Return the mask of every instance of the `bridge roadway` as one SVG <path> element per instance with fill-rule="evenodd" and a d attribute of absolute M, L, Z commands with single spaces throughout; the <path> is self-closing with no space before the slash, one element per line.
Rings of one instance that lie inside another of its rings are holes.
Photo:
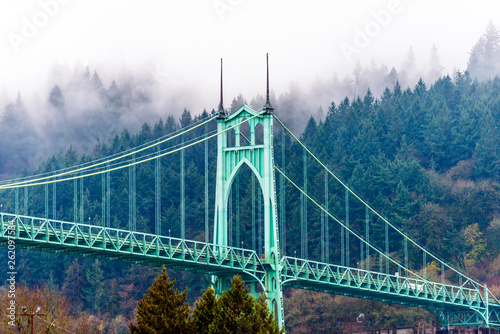
<path fill-rule="evenodd" d="M 11 214 L 0 213 L 0 246 L 8 246 L 8 240 L 15 240 L 15 247 L 32 250 L 156 266 L 165 265 L 170 268 L 200 272 L 207 274 L 240 274 L 247 281 L 256 281 L 266 290 L 265 266 L 275 266 L 274 261 L 262 258 L 253 250 L 218 245 L 196 241 L 92 225 Z M 481 327 L 487 324 L 492 328 L 500 328 L 500 304 L 494 302 L 477 287 L 472 284 L 465 284 L 458 286 L 433 282 L 426 280 L 387 274 L 297 258 L 287 256 L 283 256 L 280 261 L 283 286 L 305 289 L 424 308 L 441 315 L 442 319 L 453 324 L 464 324 Z"/>

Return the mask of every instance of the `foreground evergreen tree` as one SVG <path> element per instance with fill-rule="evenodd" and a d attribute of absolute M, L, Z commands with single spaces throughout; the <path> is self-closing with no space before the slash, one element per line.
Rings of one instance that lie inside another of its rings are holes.
<path fill-rule="evenodd" d="M 186 301 L 186 289 L 180 294 L 174 287 L 175 280 L 170 283 L 165 266 L 161 275 L 157 277 L 154 283 L 148 290 L 148 294 L 138 303 L 137 310 L 137 325 L 131 324 L 129 326 L 131 333 L 190 333 L 188 320 L 189 314 L 189 307 Z"/>
<path fill-rule="evenodd" d="M 213 321 L 215 317 L 217 306 L 217 301 L 214 289 L 209 287 L 205 292 L 200 299 L 196 304 L 192 317 L 192 328 L 194 332 L 199 333 L 210 333 L 210 325 Z"/>
<path fill-rule="evenodd" d="M 235 276 L 231 282 L 231 288 L 223 292 L 218 300 L 214 290 L 210 286 L 196 304 L 191 319 L 188 313 L 188 305 L 186 301 L 186 290 L 180 293 L 173 287 L 175 281 L 169 282 L 165 267 L 162 273 L 148 290 L 148 294 L 137 305 L 137 325 L 129 324 L 130 333 L 281 333 L 273 315 L 269 310 L 264 296 L 262 294 L 257 301 L 252 297 L 240 276 Z"/>
<path fill-rule="evenodd" d="M 217 307 L 213 321 L 209 326 L 210 330 L 215 333 L 280 333 L 278 325 L 274 319 L 273 314 L 269 311 L 264 297 L 261 295 L 257 302 L 249 293 L 248 287 L 245 287 L 244 282 L 240 276 L 236 275 L 231 282 L 231 288 L 223 292 L 217 303 Z"/>

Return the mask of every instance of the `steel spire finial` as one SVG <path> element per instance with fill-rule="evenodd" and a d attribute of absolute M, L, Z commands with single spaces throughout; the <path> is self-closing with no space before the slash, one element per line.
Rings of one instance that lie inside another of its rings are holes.
<path fill-rule="evenodd" d="M 266 99 L 266 103 L 264 107 L 266 109 L 266 113 L 273 113 L 274 108 L 272 106 L 270 102 L 269 93 L 269 68 L 268 57 L 268 53 L 266 53 L 267 72 L 267 82 Z"/>
<path fill-rule="evenodd" d="M 227 116 L 223 105 L 223 62 L 222 64 L 223 59 L 221 57 L 221 70 L 220 89 L 220 101 L 218 109 L 219 117 L 220 118 L 224 118 Z"/>

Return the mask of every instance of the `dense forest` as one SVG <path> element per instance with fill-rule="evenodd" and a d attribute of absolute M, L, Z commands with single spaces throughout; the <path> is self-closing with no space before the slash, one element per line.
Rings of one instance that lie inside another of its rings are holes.
<path fill-rule="evenodd" d="M 497 64 L 500 42 L 496 28 L 491 24 L 471 53 L 468 70 L 440 77 L 431 83 L 420 80 L 411 87 L 400 84 L 399 77 L 379 94 L 374 95 L 368 86 L 361 95 L 331 103 L 323 113 L 305 114 L 307 121 L 300 137 L 307 147 L 358 194 L 396 225 L 405 229 L 412 238 L 454 266 L 483 282 L 500 297 L 500 106 L 500 78 L 486 75 L 499 72 L 487 64 Z M 101 321 L 101 330 L 119 321 L 123 322 L 122 330 L 126 330 L 126 321 L 133 318 L 136 305 L 159 272 L 158 268 L 24 251 L 19 254 L 19 280 L 22 285 L 46 287 L 67 297 L 74 314 L 85 313 Z M 153 123 L 144 123 L 138 131 L 120 130 L 98 110 L 93 115 L 101 115 L 87 126 L 91 130 L 95 125 L 115 131 L 89 149 L 84 145 L 67 147 L 46 159 L 36 168 L 29 168 L 35 162 L 25 160 L 36 148 L 36 132 L 30 132 L 30 124 L 23 124 L 27 112 L 19 95 L 17 101 L 7 106 L 0 125 L 6 138 L 19 137 L 17 146 L 2 151 L 1 168 L 4 175 L 43 173 L 105 157 L 154 140 L 211 117 L 214 111 L 195 114 L 185 109 L 179 117 L 170 115 Z M 291 332 L 326 331 L 348 331 L 360 313 L 364 313 L 367 320 L 361 326 L 368 328 L 392 328 L 395 324 L 417 326 L 437 320 L 423 310 L 392 307 L 383 304 L 297 290 L 287 290 L 285 302 L 287 330 Z M 204 191 L 205 170 L 204 145 L 197 145 L 185 150 L 186 239 L 205 240 L 205 206 Z M 283 166 L 290 178 L 306 184 L 312 197 L 322 198 L 324 186 L 324 171 L 310 159 L 305 162 L 303 148 L 287 134 L 281 142 L 282 129 L 275 124 L 276 165 Z M 253 204 L 250 177 L 243 169 L 232 189 L 231 202 L 231 244 L 261 249 L 261 237 L 258 232 L 257 241 L 252 240 L 252 207 L 257 213 L 257 225 L 260 232 L 259 196 Z M 180 236 L 180 152 L 161 159 L 162 177 L 161 230 L 164 235 Z M 137 230 L 154 233 L 154 162 L 137 166 Z M 286 183 L 286 245 L 283 250 L 288 255 L 301 254 L 301 223 L 304 219 L 300 195 Z M 129 179 L 128 170 L 111 172 L 111 227 L 127 228 L 129 223 L 127 204 Z M 91 82 L 118 119 L 132 110 L 143 95 L 120 93 L 111 98 L 112 89 L 103 89 L 96 75 L 83 77 L 85 86 Z M 85 179 L 84 201 L 85 220 L 102 225 L 101 176 Z M 320 212 L 310 206 L 305 217 L 308 225 L 307 257 L 318 260 L 322 257 L 320 243 Z M 187 300 L 192 304 L 209 285 L 209 278 L 173 270 L 169 276 L 177 279 L 180 288 L 189 287 Z M 73 183 L 57 185 L 57 206 L 49 212 L 58 219 L 73 221 Z M 295 100 L 282 97 L 274 101 L 277 116 L 294 129 L 304 116 L 286 107 Z M 209 220 L 213 220 L 215 162 L 215 142 L 212 138 L 209 142 Z M 35 216 L 43 214 L 44 188 L 29 189 L 30 207 L 19 209 Z M 48 102 L 61 117 L 54 117 L 53 121 L 64 119 L 66 111 L 63 91 L 56 85 L 48 95 Z M 215 129 L 214 121 L 168 143 L 171 147 L 189 141 Z M 332 194 L 329 199 L 331 211 L 340 218 L 344 217 L 343 193 L 336 191 L 332 182 Z M 339 229 L 331 223 L 329 259 L 333 262 L 339 262 Z M 86 127 L 79 126 L 70 129 L 54 124 L 52 138 L 71 136 L 61 132 L 69 131 L 78 138 Z M 0 192 L 3 212 L 14 212 L 14 191 Z M 352 264 L 359 260 L 359 245 L 353 243 L 351 247 Z M 230 109 L 234 111 L 245 100 L 241 96 L 234 99 Z M 137 100 L 125 102 L 116 110 L 116 104 L 124 95 Z M 264 104 L 258 96 L 249 103 L 257 108 Z M 397 251 L 399 244 L 391 245 L 391 250 Z M 362 223 L 353 219 L 353 228 Z M 374 230 L 382 228 L 374 222 Z M 418 259 L 409 259 L 417 266 Z"/>

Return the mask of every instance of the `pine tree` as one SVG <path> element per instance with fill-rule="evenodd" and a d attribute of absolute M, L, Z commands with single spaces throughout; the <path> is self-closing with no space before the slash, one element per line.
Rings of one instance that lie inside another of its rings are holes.
<path fill-rule="evenodd" d="M 217 301 L 214 289 L 209 287 L 205 292 L 197 303 L 193 312 L 192 319 L 193 330 L 197 333 L 210 333 L 210 325 L 213 321 L 216 313 Z"/>
<path fill-rule="evenodd" d="M 209 328 L 216 333 L 280 333 L 278 325 L 274 319 L 273 313 L 269 312 L 264 296 L 262 296 L 256 301 L 249 293 L 248 287 L 246 287 L 244 282 L 239 275 L 235 275 L 231 282 L 231 288 L 223 292 L 218 301 L 214 319 Z"/>
<path fill-rule="evenodd" d="M 250 333 L 251 325 L 248 321 L 253 309 L 254 298 L 248 294 L 248 290 L 240 276 L 235 276 L 231 282 L 231 288 L 223 292 L 218 302 L 218 309 L 214 320 L 212 324 L 216 332 L 225 333 Z"/>
<path fill-rule="evenodd" d="M 64 108 L 65 103 L 61 88 L 57 85 L 55 85 L 51 91 L 49 95 L 48 100 L 51 105 L 57 109 L 61 109 Z"/>
<path fill-rule="evenodd" d="M 84 298 L 89 304 L 92 310 L 96 312 L 100 312 L 101 301 L 104 297 L 105 293 L 105 285 L 103 271 L 101 268 L 101 262 L 97 258 L 92 265 L 86 272 L 86 276 L 89 286 L 83 289 L 84 294 Z"/>
<path fill-rule="evenodd" d="M 62 291 L 66 296 L 70 298 L 75 311 L 79 311 L 83 308 L 82 291 L 82 287 L 85 282 L 84 275 L 82 267 L 77 258 L 75 258 L 70 266 L 66 270 L 66 277 L 63 285 L 62 286 Z"/>
<path fill-rule="evenodd" d="M 499 70 L 498 63 L 500 59 L 500 33 L 490 20 L 485 32 L 474 46 L 471 51 L 468 63 L 468 70 L 473 78 L 484 80 L 491 78 L 495 75 L 497 75 Z"/>
<path fill-rule="evenodd" d="M 235 98 L 233 98 L 233 100 L 231 104 L 230 111 L 232 113 L 236 111 L 244 104 L 246 104 L 246 100 L 244 98 L 241 93 Z M 261 106 L 257 107 L 260 108 Z"/>
<path fill-rule="evenodd" d="M 252 322 L 256 328 L 255 333 L 283 333 L 284 331 L 280 331 L 278 326 L 275 320 L 273 313 L 269 312 L 269 310 L 264 295 L 261 294 L 255 302 L 254 307 L 253 320 Z"/>
<path fill-rule="evenodd" d="M 438 79 L 441 75 L 444 68 L 441 64 L 439 58 L 439 56 L 437 48 L 435 44 L 434 43 L 430 51 L 430 69 L 429 67 L 427 82 L 432 83 Z"/>
<path fill-rule="evenodd" d="M 92 86 L 97 90 L 99 90 L 103 89 L 103 85 L 102 81 L 100 77 L 95 70 L 94 73 L 91 79 Z"/>
<path fill-rule="evenodd" d="M 193 121 L 191 114 L 185 107 L 184 110 L 179 121 L 181 128 L 183 128 L 189 126 Z"/>
<path fill-rule="evenodd" d="M 162 273 L 158 276 L 153 284 L 148 290 L 148 294 L 138 303 L 137 310 L 137 325 L 129 324 L 130 333 L 174 333 L 179 334 L 191 332 L 189 326 L 188 320 L 189 314 L 189 308 L 186 302 L 186 289 L 181 294 L 174 288 L 175 280 L 170 283 L 165 266 Z"/>

